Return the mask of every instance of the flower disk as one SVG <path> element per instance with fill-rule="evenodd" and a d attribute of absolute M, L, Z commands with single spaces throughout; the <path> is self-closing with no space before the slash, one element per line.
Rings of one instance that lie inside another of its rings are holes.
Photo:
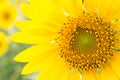
<path fill-rule="evenodd" d="M 107 62 L 113 55 L 113 50 L 115 43 L 115 37 L 113 31 L 110 27 L 111 27 L 111 24 L 103 19 L 94 14 L 95 15 L 88 14 L 87 12 L 83 12 L 83 14 L 77 18 L 69 18 L 69 20 L 64 24 L 63 28 L 60 33 L 60 38 L 59 36 L 58 40 L 60 51 L 60 53 L 61 57 L 65 58 L 65 59 L 68 63 L 74 67 L 79 69 L 82 70 L 87 70 L 99 68 L 99 67 Z"/>
<path fill-rule="evenodd" d="M 13 6 L 9 4 L 4 4 L 0 5 L 0 13 L 1 11 L 0 16 L 0 27 L 5 30 L 9 29 L 11 25 L 15 22 L 17 15 L 17 11 L 15 7 L 16 6 Z"/>

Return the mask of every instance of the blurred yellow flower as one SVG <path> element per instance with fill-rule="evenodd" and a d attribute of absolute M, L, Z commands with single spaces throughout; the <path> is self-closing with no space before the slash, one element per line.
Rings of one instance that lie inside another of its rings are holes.
<path fill-rule="evenodd" d="M 0 7 L 0 28 L 5 29 L 11 28 L 9 27 L 14 23 L 17 16 L 17 12 L 15 7 L 11 5 L 7 4 L 1 4 Z"/>
<path fill-rule="evenodd" d="M 9 41 L 6 34 L 2 32 L 0 32 L 0 56 L 1 56 L 7 52 L 9 47 Z"/>
<path fill-rule="evenodd" d="M 0 5 L 4 3 L 8 3 L 8 0 L 0 0 Z"/>
<path fill-rule="evenodd" d="M 120 16 L 120 0 L 55 0 L 30 0 L 30 4 L 25 4 L 21 5 L 22 11 L 26 17 L 27 16 L 31 20 L 26 20 L 17 23 L 17 27 L 22 31 L 11 36 L 12 39 L 17 42 L 31 44 L 36 44 L 35 46 L 31 47 L 17 55 L 15 58 L 16 61 L 23 62 L 27 62 L 27 64 L 24 68 L 22 72 L 22 74 L 29 74 L 35 72 L 41 71 L 40 75 L 38 76 L 37 80 L 119 80 L 120 78 L 120 52 L 119 54 L 120 48 L 120 30 L 120 20 L 119 22 Z"/>

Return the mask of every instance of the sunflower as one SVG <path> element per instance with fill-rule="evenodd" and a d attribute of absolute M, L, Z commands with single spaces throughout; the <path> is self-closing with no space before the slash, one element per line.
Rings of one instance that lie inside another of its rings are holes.
<path fill-rule="evenodd" d="M 8 3 L 8 0 L 0 0 L 0 4 L 7 3 Z"/>
<path fill-rule="evenodd" d="M 2 32 L 0 32 L 0 56 L 1 56 L 7 52 L 9 44 L 9 41 L 6 34 Z"/>
<path fill-rule="evenodd" d="M 21 62 L 27 62 L 27 63 L 22 72 L 22 74 L 28 74 L 36 72 L 40 72 L 39 76 L 38 76 L 37 80 L 119 80 L 120 78 L 120 57 L 120 52 L 119 54 L 120 48 L 119 49 L 120 41 L 120 30 L 120 25 L 119 27 L 120 21 L 119 22 L 120 14 L 120 4 L 119 6 L 120 1 L 118 0 L 55 0 L 42 0 L 44 1 L 36 0 L 30 0 L 30 4 L 25 4 L 21 5 L 22 13 L 30 19 L 28 20 L 21 21 L 17 23 L 17 27 L 22 31 L 16 33 L 11 36 L 12 40 L 21 43 L 31 44 L 35 44 L 35 45 L 23 51 L 14 58 L 14 60 Z"/>
<path fill-rule="evenodd" d="M 4 3 L 6 4 L 1 4 L 0 7 L 0 27 L 3 29 L 8 29 L 14 22 L 17 16 L 17 12 L 15 7 L 9 4 L 8 4 Z"/>

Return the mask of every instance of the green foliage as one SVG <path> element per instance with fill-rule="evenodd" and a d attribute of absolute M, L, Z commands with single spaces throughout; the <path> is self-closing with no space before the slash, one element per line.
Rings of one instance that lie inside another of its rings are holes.
<path fill-rule="evenodd" d="M 14 57 L 20 52 L 30 46 L 30 45 L 21 44 L 17 44 L 12 42 L 10 45 L 9 50 L 5 55 L 0 57 L 0 80 L 23 80 L 23 76 L 21 74 L 22 69 L 24 65 L 23 63 L 19 63 L 13 60 Z"/>

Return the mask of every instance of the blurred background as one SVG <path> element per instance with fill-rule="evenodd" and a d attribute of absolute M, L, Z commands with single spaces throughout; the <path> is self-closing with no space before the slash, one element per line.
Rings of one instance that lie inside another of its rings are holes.
<path fill-rule="evenodd" d="M 29 3 L 28 0 L 0 0 L 0 80 L 35 80 L 35 79 L 37 75 L 37 72 L 36 74 L 26 75 L 21 75 L 21 73 L 22 69 L 25 64 L 16 62 L 13 59 L 18 53 L 27 48 L 31 46 L 31 45 L 22 44 L 13 42 L 10 39 L 10 35 L 18 31 L 19 31 L 15 25 L 16 22 L 18 21 L 28 19 L 24 16 L 23 16 L 22 12 L 20 10 L 20 5 L 24 3 Z"/>

